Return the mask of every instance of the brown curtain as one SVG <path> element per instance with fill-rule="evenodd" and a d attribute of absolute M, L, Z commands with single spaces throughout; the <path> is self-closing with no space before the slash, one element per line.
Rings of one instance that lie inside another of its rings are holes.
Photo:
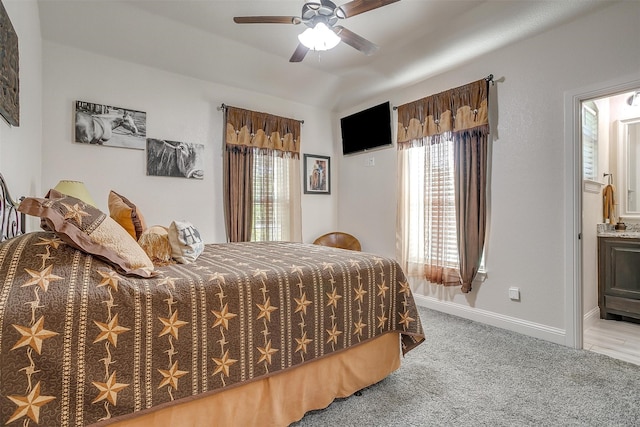
<path fill-rule="evenodd" d="M 480 266 L 485 237 L 486 219 L 487 150 L 489 133 L 488 114 L 488 93 L 489 83 L 486 78 L 475 82 L 415 101 L 398 107 L 398 150 L 402 151 L 419 146 L 438 144 L 453 140 L 454 183 L 459 277 L 457 283 L 462 285 L 462 292 L 468 292 Z M 410 239 L 406 231 L 407 227 L 400 227 L 400 239 Z M 407 251 L 401 248 L 407 245 L 400 242 L 400 257 L 408 257 Z M 435 269 L 425 264 L 425 277 L 431 281 L 427 272 Z M 432 277 L 438 283 L 449 284 L 447 280 Z M 431 239 L 426 231 L 423 239 Z"/>
<path fill-rule="evenodd" d="M 454 162 L 456 205 L 456 220 L 460 269 L 460 276 L 462 287 L 462 292 L 469 292 L 473 281 L 479 269 L 484 248 L 486 225 L 486 194 L 487 170 L 488 132 L 480 127 L 475 129 L 462 131 L 455 135 L 454 146 Z"/>
<path fill-rule="evenodd" d="M 224 176 L 224 202 L 227 239 L 231 242 L 251 241 L 251 229 L 253 210 L 252 184 L 253 180 L 253 168 L 254 158 L 251 152 L 253 148 L 238 146 L 227 146 L 225 150 L 223 170 Z"/>
<path fill-rule="evenodd" d="M 252 230 L 256 194 L 255 190 L 264 186 L 256 186 L 257 180 L 268 180 L 277 184 L 277 177 L 269 175 L 272 169 L 263 167 L 258 171 L 260 176 L 256 178 L 256 166 L 265 164 L 264 156 L 287 159 L 287 190 L 291 193 L 285 202 L 291 208 L 285 211 L 287 228 L 284 234 L 287 240 L 301 240 L 299 185 L 300 177 L 299 171 L 300 121 L 264 113 L 227 106 L 225 110 L 226 131 L 225 136 L 224 167 L 224 202 L 227 237 L 229 242 L 253 241 Z M 270 216 L 273 221 L 281 221 Z"/>

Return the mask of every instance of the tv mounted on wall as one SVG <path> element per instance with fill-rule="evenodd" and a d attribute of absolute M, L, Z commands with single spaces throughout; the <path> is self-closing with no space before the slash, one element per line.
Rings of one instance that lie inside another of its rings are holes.
<path fill-rule="evenodd" d="M 356 153 L 386 146 L 392 146 L 391 117 L 390 103 L 386 102 L 348 116 L 341 118 L 341 128 L 343 152 L 344 155 Z"/>

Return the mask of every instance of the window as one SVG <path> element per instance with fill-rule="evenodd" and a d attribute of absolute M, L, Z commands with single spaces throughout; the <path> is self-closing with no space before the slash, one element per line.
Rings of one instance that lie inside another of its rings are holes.
<path fill-rule="evenodd" d="M 593 102 L 582 103 L 582 135 L 583 179 L 586 180 L 596 181 L 598 177 L 597 165 L 598 159 L 598 117 L 597 108 Z"/>
<path fill-rule="evenodd" d="M 404 238 L 407 242 L 405 257 L 407 261 L 406 269 L 409 276 L 419 276 L 426 275 L 431 282 L 436 278 L 442 277 L 444 281 L 454 280 L 460 267 L 457 234 L 454 179 L 454 142 L 447 134 L 443 142 L 436 144 L 426 144 L 405 149 L 399 152 L 401 159 L 401 179 L 402 203 L 407 207 L 404 218 Z M 486 270 L 484 255 L 482 255 L 479 270 L 478 280 L 484 280 Z"/>
<path fill-rule="evenodd" d="M 409 189 L 414 195 L 426 195 L 422 197 L 411 197 L 410 216 L 416 220 L 411 221 L 410 239 L 416 239 L 410 247 L 409 259 L 413 262 L 422 262 L 423 259 L 457 269 L 459 263 L 458 259 L 453 164 L 453 142 L 449 140 L 439 144 L 409 148 L 410 183 L 416 183 L 416 187 Z M 444 247 L 443 251 L 437 250 L 438 247 Z"/>
<path fill-rule="evenodd" d="M 300 179 L 300 121 L 258 112 L 228 106 L 224 106 L 227 130 L 225 133 L 224 170 L 225 223 L 228 242 L 260 241 L 302 241 Z"/>
<path fill-rule="evenodd" d="M 289 171 L 288 160 L 280 154 L 260 154 L 256 155 L 254 165 L 253 198 L 252 241 L 284 241 L 291 240 L 290 231 L 290 204 Z"/>
<path fill-rule="evenodd" d="M 481 267 L 486 236 L 488 168 L 489 138 L 488 105 L 489 77 L 399 106 L 397 110 L 398 124 L 397 140 L 398 158 L 397 258 L 409 277 L 422 277 L 431 283 L 449 286 L 461 285 L 462 293 L 469 293 Z"/>

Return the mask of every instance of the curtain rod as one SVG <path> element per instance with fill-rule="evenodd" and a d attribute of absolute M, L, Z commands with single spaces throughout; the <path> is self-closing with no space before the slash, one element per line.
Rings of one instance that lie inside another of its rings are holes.
<path fill-rule="evenodd" d="M 223 103 L 216 109 L 219 111 L 225 111 L 228 107 L 229 106 Z M 304 124 L 304 120 L 297 120 L 302 124 Z"/>
<path fill-rule="evenodd" d="M 495 85 L 495 83 L 493 79 L 494 78 L 493 74 L 489 74 L 488 76 L 483 79 L 485 80 L 492 85 Z M 397 106 L 393 106 L 393 109 L 394 111 L 398 109 L 398 107 Z"/>

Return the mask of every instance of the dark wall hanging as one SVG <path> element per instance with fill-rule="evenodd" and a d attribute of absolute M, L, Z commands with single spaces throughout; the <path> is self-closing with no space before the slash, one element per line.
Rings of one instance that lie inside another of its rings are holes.
<path fill-rule="evenodd" d="M 19 126 L 20 113 L 19 102 L 19 61 L 18 38 L 12 24 L 1 0 L 0 1 L 0 114 L 10 125 Z"/>

